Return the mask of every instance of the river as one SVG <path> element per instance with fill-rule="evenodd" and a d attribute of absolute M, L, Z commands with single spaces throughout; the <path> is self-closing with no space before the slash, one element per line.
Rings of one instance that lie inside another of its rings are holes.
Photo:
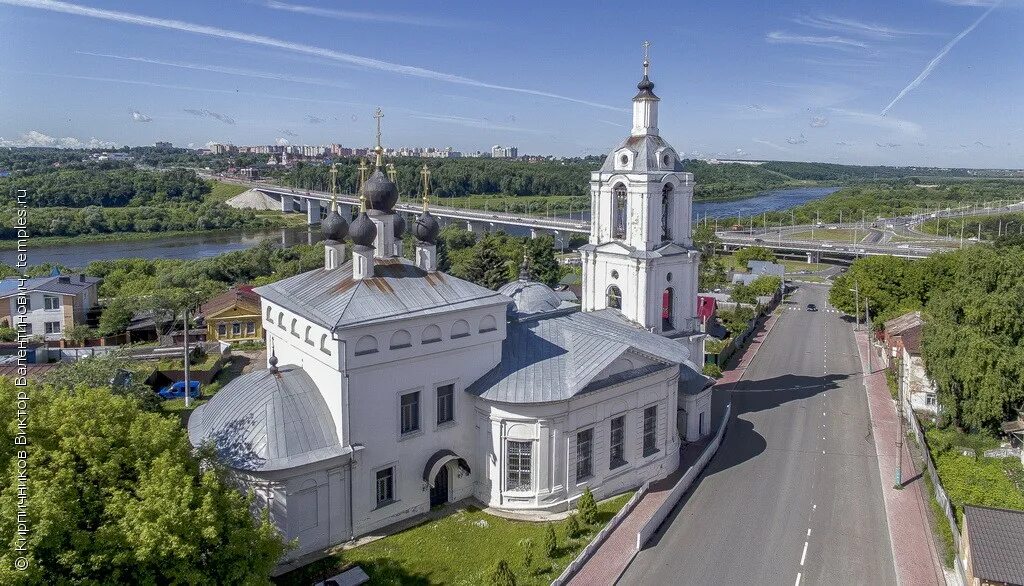
<path fill-rule="evenodd" d="M 30 239 L 28 250 L 28 263 L 32 265 L 48 262 L 73 267 L 82 267 L 94 261 L 136 257 L 140 258 L 193 259 L 207 258 L 233 251 L 247 249 L 268 238 L 286 245 L 316 241 L 319 231 L 302 228 L 292 228 L 264 232 L 230 232 L 182 235 L 171 237 L 120 241 L 114 240 L 90 243 L 33 247 Z M 766 191 L 752 197 L 734 200 L 693 203 L 693 218 L 695 222 L 705 217 L 713 218 L 756 215 L 764 212 L 785 210 L 824 197 L 839 189 L 834 187 L 806 187 Z M 0 263 L 14 265 L 17 253 L 13 250 L 1 250 Z M 529 230 L 521 228 L 507 230 L 512 234 L 525 235 Z M 582 212 L 582 219 L 589 219 L 589 212 Z M 575 219 L 581 215 L 573 213 Z"/>

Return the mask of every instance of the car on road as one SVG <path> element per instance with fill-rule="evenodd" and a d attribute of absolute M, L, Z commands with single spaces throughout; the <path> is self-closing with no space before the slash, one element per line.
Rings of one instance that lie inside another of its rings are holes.
<path fill-rule="evenodd" d="M 812 312 L 816 312 L 817 308 L 815 304 L 811 303 L 812 304 L 807 304 L 806 309 L 808 311 Z"/>
<path fill-rule="evenodd" d="M 161 398 L 168 399 L 185 398 L 185 381 L 178 381 L 161 389 L 158 393 Z M 201 385 L 199 380 L 191 380 L 189 383 L 189 396 L 194 399 L 201 397 Z"/>

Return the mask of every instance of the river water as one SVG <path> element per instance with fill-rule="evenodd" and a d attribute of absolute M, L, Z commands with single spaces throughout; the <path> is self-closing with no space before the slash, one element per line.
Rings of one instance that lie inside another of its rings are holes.
<path fill-rule="evenodd" d="M 71 267 L 81 267 L 98 260 L 112 260 L 120 258 L 133 258 L 200 259 L 249 248 L 266 239 L 271 239 L 284 245 L 315 242 L 320 235 L 317 229 L 292 228 L 261 232 L 232 232 L 208 234 L 193 234 L 141 240 L 109 241 L 57 246 L 33 247 L 30 239 L 28 250 L 29 264 L 56 263 Z M 766 191 L 749 198 L 714 202 L 695 202 L 693 206 L 693 218 L 695 222 L 705 217 L 714 218 L 756 215 L 765 212 L 785 210 L 829 195 L 839 189 L 832 187 L 807 187 Z M 1 250 L 0 263 L 14 265 L 17 252 L 13 250 Z M 529 231 L 524 228 L 508 227 L 508 232 L 515 235 L 526 235 Z M 573 213 L 574 218 L 589 220 L 589 211 L 579 214 Z"/>

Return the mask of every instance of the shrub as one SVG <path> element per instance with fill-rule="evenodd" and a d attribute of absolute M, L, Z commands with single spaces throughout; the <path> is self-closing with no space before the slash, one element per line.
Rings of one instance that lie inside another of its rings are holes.
<path fill-rule="evenodd" d="M 525 538 L 520 541 L 520 545 L 523 549 L 523 566 L 528 572 L 532 566 L 534 561 L 533 542 L 531 538 Z"/>
<path fill-rule="evenodd" d="M 577 503 L 577 508 L 580 521 L 586 525 L 590 525 L 597 522 L 598 510 L 592 493 L 588 487 L 586 487 Z"/>
<path fill-rule="evenodd" d="M 516 579 L 514 574 L 511 570 L 507 561 L 503 559 L 498 561 L 490 577 L 490 584 L 493 586 L 516 586 Z"/>
<path fill-rule="evenodd" d="M 554 527 L 551 523 L 548 523 L 546 527 L 543 544 L 544 553 L 549 559 L 556 557 L 558 548 L 557 543 L 557 539 Z"/>
<path fill-rule="evenodd" d="M 703 374 L 710 377 L 717 379 L 722 377 L 723 373 L 720 367 L 713 363 L 706 363 L 703 368 Z"/>
<path fill-rule="evenodd" d="M 571 514 L 568 518 L 566 524 L 566 534 L 567 538 L 572 539 L 580 535 L 582 531 L 579 521 L 576 514 Z"/>

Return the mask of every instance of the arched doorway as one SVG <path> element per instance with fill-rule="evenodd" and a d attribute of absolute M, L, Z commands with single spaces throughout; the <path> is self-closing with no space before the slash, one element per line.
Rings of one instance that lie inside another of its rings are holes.
<path fill-rule="evenodd" d="M 433 480 L 433 485 L 430 490 L 430 506 L 433 507 L 447 503 L 449 500 L 449 466 L 446 464 L 440 467 Z"/>
<path fill-rule="evenodd" d="M 674 292 L 672 287 L 664 289 L 662 303 L 662 331 L 668 331 L 674 329 L 673 318 Z"/>
<path fill-rule="evenodd" d="M 622 297 L 620 289 L 617 286 L 613 285 L 608 288 L 607 293 L 606 305 L 607 307 L 621 310 L 622 304 Z"/>

